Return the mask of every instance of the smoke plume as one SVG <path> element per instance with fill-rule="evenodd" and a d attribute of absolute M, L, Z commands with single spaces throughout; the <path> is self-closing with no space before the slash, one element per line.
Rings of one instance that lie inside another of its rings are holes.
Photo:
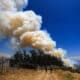
<path fill-rule="evenodd" d="M 0 0 L 0 11 L 17 11 L 21 10 L 26 6 L 28 5 L 28 0 Z"/>
<path fill-rule="evenodd" d="M 23 12 L 24 11 L 20 11 L 28 4 L 28 0 L 0 0 L 0 35 L 1 39 L 3 37 L 7 37 L 11 39 L 11 42 L 13 46 L 13 48 L 17 49 L 18 48 L 22 48 L 28 46 L 30 46 L 34 48 L 42 50 L 47 54 L 53 55 L 58 58 L 62 58 L 61 59 L 64 63 L 64 65 L 72 66 L 69 63 L 69 61 L 64 59 L 65 57 L 66 51 L 61 48 L 58 48 L 57 50 L 56 46 L 56 42 L 53 40 L 52 39 L 47 31 L 41 30 L 40 30 L 42 22 L 42 17 L 39 15 L 38 15 L 33 11 L 32 10 Z"/>
<path fill-rule="evenodd" d="M 25 32 L 34 31 L 40 30 L 41 25 L 42 21 L 42 18 L 34 13 L 33 11 L 19 12 L 6 12 L 2 11 L 4 12 L 0 12 L 0 16 L 1 14 L 0 19 L 0 29 L 5 35 L 9 37 L 13 36 L 17 36 L 17 37 L 21 35 Z"/>
<path fill-rule="evenodd" d="M 36 48 L 46 51 L 50 51 L 54 48 L 56 44 L 54 43 L 56 42 L 52 40 L 47 32 L 43 31 L 34 31 L 32 32 L 25 32 L 25 33 L 21 35 L 20 40 L 21 45 L 22 47 L 27 46 L 25 45 L 31 46 L 35 48 Z"/>

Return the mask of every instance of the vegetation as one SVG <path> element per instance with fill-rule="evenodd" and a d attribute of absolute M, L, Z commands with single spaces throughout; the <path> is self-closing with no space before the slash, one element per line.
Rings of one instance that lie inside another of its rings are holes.
<path fill-rule="evenodd" d="M 25 51 L 27 50 L 21 50 L 23 51 L 18 51 L 14 54 L 10 60 L 10 66 L 12 66 L 8 68 L 4 75 L 0 75 L 0 80 L 80 80 L 80 74 L 76 73 L 78 70 L 79 68 L 80 70 L 79 66 L 76 72 L 73 71 L 71 67 L 69 68 L 67 68 L 63 66 L 63 61 L 62 63 L 61 59 L 57 59 L 56 57 L 52 56 L 49 55 L 44 53 L 44 52 L 40 50 L 36 51 L 37 50 L 31 50 L 29 54 Z M 40 67 L 41 69 L 39 69 L 36 68 Z M 55 68 L 55 66 L 57 67 L 59 68 Z M 16 68 L 14 67 L 18 67 L 18 69 Z M 38 69 L 34 70 L 32 69 Z M 53 68 L 54 70 L 54 71 L 52 70 Z M 42 68 L 44 68 L 43 70 Z M 49 68 L 48 70 L 47 68 L 48 68 Z M 46 72 L 46 68 L 47 70 Z"/>
<path fill-rule="evenodd" d="M 29 68 L 36 68 L 40 66 L 41 67 L 46 67 L 54 65 L 53 66 L 55 65 L 60 67 L 63 66 L 63 61 L 62 63 L 61 59 L 57 59 L 56 57 L 46 54 L 44 54 L 44 52 L 40 50 L 36 51 L 37 50 L 32 50 L 30 51 L 31 55 L 29 56 L 30 55 L 26 53 L 26 50 L 21 51 L 23 52 L 20 51 L 16 52 L 13 57 L 10 61 L 10 66 L 14 67 L 15 66 Z"/>
<path fill-rule="evenodd" d="M 73 74 L 72 76 L 70 73 L 68 73 L 64 76 L 64 80 L 74 80 Z"/>
<path fill-rule="evenodd" d="M 13 73 L 13 70 L 10 70 L 3 75 L 0 75 L 0 80 L 80 80 L 80 74 L 76 73 L 73 73 L 71 72 L 58 69 L 57 71 L 57 69 L 51 72 L 53 73 L 50 73 L 49 69 L 46 73 L 44 70 L 38 70 L 38 71 L 30 69 L 15 69 Z"/>
<path fill-rule="evenodd" d="M 61 59 L 58 59 L 55 57 L 44 53 L 43 51 L 39 50 L 36 51 L 34 48 L 32 51 L 31 49 L 29 53 L 26 52 L 26 50 L 17 51 L 13 56 L 10 61 L 10 66 L 13 67 L 19 67 L 23 68 L 36 69 L 38 68 L 43 69 L 51 69 L 51 70 L 55 68 L 61 68 L 63 70 L 67 71 L 76 72 L 80 73 L 80 67 L 79 66 L 75 66 L 78 68 L 74 69 L 71 67 L 67 67 L 63 66 L 63 63 Z"/>

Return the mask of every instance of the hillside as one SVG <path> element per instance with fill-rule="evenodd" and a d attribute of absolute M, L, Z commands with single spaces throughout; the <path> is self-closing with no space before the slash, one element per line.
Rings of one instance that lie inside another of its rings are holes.
<path fill-rule="evenodd" d="M 45 70 L 35 70 L 21 69 L 16 69 L 18 70 L 13 70 L 8 72 L 3 75 L 0 75 L 0 80 L 80 80 L 80 74 L 76 73 L 72 73 L 68 71 L 64 71 L 59 69 L 60 70 L 53 70 L 51 73 L 48 69 L 47 73 Z"/>

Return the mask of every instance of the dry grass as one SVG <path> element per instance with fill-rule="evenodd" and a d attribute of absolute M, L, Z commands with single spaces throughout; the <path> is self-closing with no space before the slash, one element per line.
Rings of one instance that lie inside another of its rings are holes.
<path fill-rule="evenodd" d="M 51 73 L 48 69 L 48 72 L 45 72 L 45 70 L 36 70 L 22 69 L 18 69 L 14 70 L 16 69 L 11 69 L 11 70 L 6 72 L 5 74 L 1 75 L 0 76 L 0 80 L 80 80 L 80 74 L 76 73 L 72 73 L 68 71 L 59 70 L 55 70 Z"/>

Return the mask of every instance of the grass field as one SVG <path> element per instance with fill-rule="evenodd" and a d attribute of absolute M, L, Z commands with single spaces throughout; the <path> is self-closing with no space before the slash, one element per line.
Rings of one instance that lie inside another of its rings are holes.
<path fill-rule="evenodd" d="M 64 71 L 59 69 L 60 70 L 53 70 L 51 73 L 48 69 L 47 73 L 45 70 L 36 70 L 22 69 L 10 69 L 12 70 L 5 72 L 7 73 L 1 74 L 0 75 L 0 80 L 80 80 L 80 74 L 76 73 L 72 73 L 68 71 Z"/>

